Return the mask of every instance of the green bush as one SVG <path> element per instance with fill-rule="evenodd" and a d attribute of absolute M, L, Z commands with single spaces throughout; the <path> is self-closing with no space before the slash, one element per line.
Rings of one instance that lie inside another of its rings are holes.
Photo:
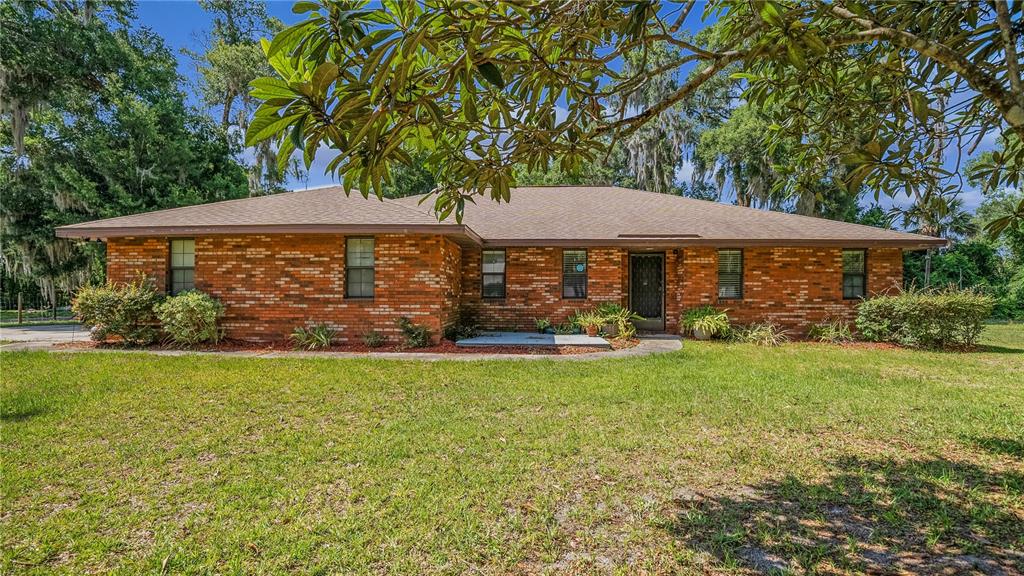
<path fill-rule="evenodd" d="M 141 276 L 134 281 L 127 283 L 85 287 L 78 292 L 72 304 L 72 309 L 83 324 L 92 328 L 91 337 L 98 341 L 104 341 L 111 335 L 119 337 L 126 343 L 132 345 L 144 345 L 152 343 L 158 335 L 158 320 L 154 309 L 163 297 L 147 278 Z"/>
<path fill-rule="evenodd" d="M 387 341 L 386 336 L 380 332 L 376 331 L 370 331 L 362 334 L 362 340 L 365 345 L 370 348 L 375 348 L 383 346 Z"/>
<path fill-rule="evenodd" d="M 205 342 L 217 342 L 222 334 L 216 323 L 223 315 L 224 309 L 220 302 L 205 293 L 197 291 L 188 291 L 169 298 L 155 307 L 156 314 L 160 321 L 163 329 L 174 342 L 183 345 L 193 345 Z"/>
<path fill-rule="evenodd" d="M 908 291 L 895 295 L 874 297 L 860 304 L 857 310 L 856 327 L 861 337 L 869 341 L 890 342 L 912 347 L 933 348 L 967 347 L 976 344 L 983 328 L 983 323 L 991 314 L 995 303 L 993 298 L 970 290 L 947 289 L 942 291 Z"/>
<path fill-rule="evenodd" d="M 455 341 L 476 337 L 479 333 L 479 327 L 476 322 L 472 311 L 464 307 L 460 307 L 457 312 L 457 317 L 455 323 L 448 326 L 444 329 L 443 336 L 446 340 Z"/>
<path fill-rule="evenodd" d="M 683 315 L 681 322 L 681 326 L 686 330 L 691 332 L 698 330 L 705 332 L 712 337 L 719 336 L 724 336 L 730 333 L 730 322 L 727 313 L 728 310 L 720 310 L 708 305 L 687 310 Z"/>
<path fill-rule="evenodd" d="M 298 327 L 294 329 L 290 338 L 295 348 L 309 350 L 325 349 L 330 347 L 337 332 L 327 324 L 321 323 L 310 327 Z"/>
<path fill-rule="evenodd" d="M 853 335 L 850 325 L 847 321 L 840 319 L 834 319 L 813 325 L 808 332 L 808 338 L 826 343 L 841 343 L 853 341 Z"/>
<path fill-rule="evenodd" d="M 398 319 L 398 325 L 404 336 L 404 346 L 407 348 L 419 348 L 431 345 L 431 335 L 430 330 L 426 326 L 415 324 L 407 317 L 402 317 Z"/>
<path fill-rule="evenodd" d="M 537 332 L 543 334 L 552 328 L 552 324 L 550 320 L 546 318 L 534 318 L 534 322 L 535 326 Z"/>

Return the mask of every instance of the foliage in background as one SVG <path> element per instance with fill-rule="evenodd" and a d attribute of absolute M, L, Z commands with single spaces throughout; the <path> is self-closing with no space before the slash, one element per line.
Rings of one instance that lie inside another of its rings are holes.
<path fill-rule="evenodd" d="M 253 79 L 273 74 L 257 39 L 284 27 L 282 23 L 268 16 L 265 3 L 253 0 L 200 0 L 200 5 L 213 16 L 213 27 L 204 53 L 187 52 L 193 59 L 201 78 L 200 91 L 205 104 L 220 111 L 220 126 L 229 136 L 235 158 L 246 166 L 249 197 L 284 191 L 285 174 L 290 171 L 296 178 L 303 175 L 297 164 L 288 156 L 278 156 L 277 151 L 268 141 L 259 142 L 247 149 L 242 141 L 256 108 L 263 102 L 249 95 L 248 85 Z"/>
<path fill-rule="evenodd" d="M 983 328 L 984 321 L 990 317 L 995 303 L 993 298 L 973 290 L 962 290 L 950 288 L 937 291 L 908 290 L 896 295 L 878 296 L 864 301 L 857 308 L 856 326 L 860 336 L 868 341 L 891 342 L 906 346 L 928 348 L 970 347 L 976 344 Z"/>
<path fill-rule="evenodd" d="M 0 4 L 0 71 L 3 114 L 0 118 L 0 221 L 0 259 L 9 276 L 33 280 L 52 303 L 59 291 L 70 292 L 90 279 L 102 278 L 102 252 L 94 245 L 54 238 L 54 227 L 80 221 L 245 196 L 245 176 L 232 157 L 225 135 L 202 114 L 186 106 L 174 58 L 158 36 L 145 29 L 130 31 L 131 5 L 126 3 L 84 2 L 4 2 Z"/>
<path fill-rule="evenodd" d="M 72 310 L 85 326 L 92 328 L 91 337 L 95 340 L 103 342 L 111 335 L 118 337 L 130 345 L 148 345 L 156 339 L 158 332 L 158 320 L 155 309 L 164 297 L 157 291 L 150 280 L 140 275 L 137 279 L 127 283 L 109 284 L 101 286 L 87 286 L 78 291 L 72 304 Z"/>
<path fill-rule="evenodd" d="M 216 342 L 222 337 L 218 322 L 224 313 L 224 306 L 212 297 L 200 291 L 192 290 L 167 298 L 154 308 L 163 330 L 173 342 L 188 346 L 206 342 Z"/>
<path fill-rule="evenodd" d="M 336 335 L 336 330 L 324 323 L 320 323 L 309 327 L 296 327 L 291 334 L 290 339 L 296 349 L 312 350 L 325 349 L 330 348 Z"/>

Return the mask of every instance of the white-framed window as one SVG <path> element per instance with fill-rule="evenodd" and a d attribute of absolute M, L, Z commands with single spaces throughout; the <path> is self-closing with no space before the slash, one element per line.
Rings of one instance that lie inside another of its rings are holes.
<path fill-rule="evenodd" d="M 172 296 L 195 288 L 195 239 L 170 239 L 170 260 L 169 291 Z"/>
<path fill-rule="evenodd" d="M 346 298 L 373 298 L 375 277 L 374 241 L 373 237 L 363 238 L 346 238 Z"/>

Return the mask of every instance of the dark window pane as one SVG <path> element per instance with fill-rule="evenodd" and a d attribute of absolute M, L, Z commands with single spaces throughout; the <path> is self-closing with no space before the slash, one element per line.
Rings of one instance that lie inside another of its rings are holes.
<path fill-rule="evenodd" d="M 184 291 L 194 289 L 194 270 L 190 268 L 185 269 L 172 269 L 171 274 L 172 279 L 171 288 L 172 295 L 178 294 Z"/>
<path fill-rule="evenodd" d="M 587 254 L 585 250 L 563 250 L 563 298 L 585 298 L 587 285 Z"/>
<path fill-rule="evenodd" d="M 347 295 L 351 297 L 366 298 L 373 297 L 374 291 L 374 270 L 371 268 L 358 268 L 347 270 Z"/>
<path fill-rule="evenodd" d="M 504 274 L 483 274 L 482 296 L 486 298 L 503 298 L 505 295 L 505 278 Z"/>
<path fill-rule="evenodd" d="M 739 250 L 719 250 L 719 257 L 718 271 L 719 281 L 719 298 L 724 299 L 735 299 L 742 298 L 742 252 Z"/>
<path fill-rule="evenodd" d="M 843 279 L 843 292 L 844 298 L 856 298 L 863 297 L 865 293 L 864 276 L 862 275 L 845 275 Z"/>

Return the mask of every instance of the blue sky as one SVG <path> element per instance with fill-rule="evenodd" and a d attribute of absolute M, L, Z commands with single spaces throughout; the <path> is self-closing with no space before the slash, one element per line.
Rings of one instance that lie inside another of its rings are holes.
<path fill-rule="evenodd" d="M 179 72 L 192 84 L 190 94 L 196 94 L 196 71 L 190 58 L 182 53 L 183 49 L 199 50 L 212 25 L 210 16 L 193 0 L 140 0 L 136 6 L 137 24 L 151 29 L 163 37 L 168 47 L 177 55 Z M 322 153 L 311 168 L 305 181 L 289 183 L 296 188 L 317 186 L 332 182 L 331 177 L 323 173 L 323 168 L 329 159 Z M 300 16 L 291 13 L 292 1 L 278 0 L 267 2 L 269 14 L 288 24 L 299 21 Z M 962 196 L 968 208 L 975 209 L 983 197 L 978 190 L 965 189 Z M 694 9 L 686 23 L 694 28 L 701 26 L 700 18 L 702 10 Z M 895 199 L 882 198 L 882 205 L 887 208 L 895 202 L 906 203 L 904 198 Z M 947 161 L 947 169 L 956 169 L 955 158 L 951 154 Z M 990 142 L 979 147 L 978 153 L 992 148 Z M 199 101 L 193 97 L 192 104 L 200 105 Z M 684 169 L 681 174 L 688 178 L 688 171 Z M 872 198 L 865 201 L 873 202 Z"/>

